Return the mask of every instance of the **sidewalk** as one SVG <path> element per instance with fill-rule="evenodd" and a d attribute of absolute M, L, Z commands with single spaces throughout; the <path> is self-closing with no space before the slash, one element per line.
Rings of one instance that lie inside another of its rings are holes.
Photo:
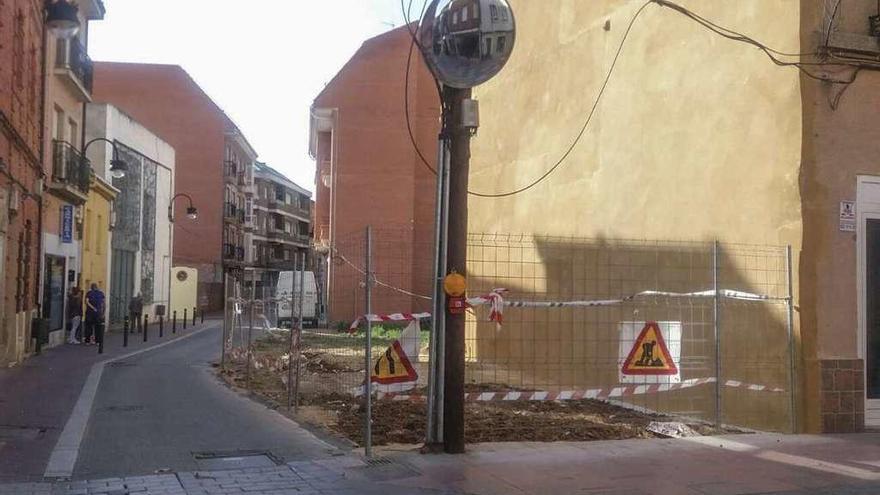
<path fill-rule="evenodd" d="M 247 493 L 253 495 L 308 494 L 468 494 L 483 495 L 506 494 L 677 495 L 805 495 L 809 494 L 864 495 L 880 493 L 880 434 L 825 436 L 758 434 L 674 440 L 638 440 L 562 443 L 512 443 L 472 445 L 465 456 L 421 455 L 411 450 L 378 449 L 380 455 L 370 464 L 355 456 L 291 463 L 273 467 L 193 472 L 75 482 L 10 484 L 0 486 L 0 494 L 19 495 L 205 495 Z"/>
<path fill-rule="evenodd" d="M 29 357 L 21 366 L 0 370 L 0 470 L 0 482 L 25 479 L 42 480 L 48 458 L 80 394 L 82 388 L 94 364 L 182 337 L 209 326 L 221 324 L 220 320 L 208 320 L 183 330 L 179 321 L 177 334 L 172 334 L 170 325 L 166 324 L 163 338 L 159 339 L 158 326 L 151 323 L 147 343 L 143 343 L 143 334 L 130 334 L 128 347 L 123 347 L 123 332 L 108 333 L 105 337 L 104 354 L 98 354 L 98 346 L 64 345 L 44 350 L 41 355 Z"/>

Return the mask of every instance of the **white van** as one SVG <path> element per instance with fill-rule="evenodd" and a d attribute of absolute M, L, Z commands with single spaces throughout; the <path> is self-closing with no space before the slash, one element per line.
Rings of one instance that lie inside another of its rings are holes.
<path fill-rule="evenodd" d="M 297 311 L 299 288 L 299 273 L 292 271 L 281 271 L 279 276 L 276 288 L 276 294 L 279 299 L 288 299 L 279 303 L 278 310 L 278 327 L 291 326 Z M 318 322 L 318 293 L 314 273 L 310 271 L 306 271 L 303 278 L 305 287 L 302 308 L 303 323 L 316 326 Z M 290 302 L 290 292 L 295 279 L 296 283 L 293 300 L 294 304 L 292 313 Z"/>

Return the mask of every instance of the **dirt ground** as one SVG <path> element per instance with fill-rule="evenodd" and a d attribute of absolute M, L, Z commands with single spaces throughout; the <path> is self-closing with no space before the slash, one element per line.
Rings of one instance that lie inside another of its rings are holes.
<path fill-rule="evenodd" d="M 518 441 L 585 441 L 658 437 L 645 428 L 653 421 L 677 421 L 669 416 L 649 414 L 595 400 L 587 399 L 575 401 L 541 402 L 520 401 L 467 403 L 466 408 L 466 439 L 468 443 Z M 339 356 L 339 346 L 326 353 L 328 347 L 305 338 L 301 360 L 300 399 L 298 413 L 291 416 L 346 438 L 362 446 L 364 417 L 363 399 L 352 396 L 348 391 L 362 380 L 363 354 Z M 251 366 L 249 374 L 243 360 L 230 362 L 219 374 L 229 384 L 237 388 L 249 390 L 265 403 L 286 414 L 287 394 L 286 338 L 267 336 L 254 343 L 254 361 L 263 362 L 263 366 Z M 373 445 L 404 444 L 419 444 L 423 442 L 426 428 L 426 406 L 425 402 L 381 400 L 373 403 Z M 468 392 L 515 390 L 502 384 L 473 384 L 467 386 Z M 700 422 L 689 422 L 688 426 L 700 434 L 732 433 L 732 430 L 719 430 Z"/>

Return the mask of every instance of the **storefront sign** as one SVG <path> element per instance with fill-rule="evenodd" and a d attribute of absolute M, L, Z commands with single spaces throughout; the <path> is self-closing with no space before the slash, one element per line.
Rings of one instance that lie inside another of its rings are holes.
<path fill-rule="evenodd" d="M 64 205 L 62 208 L 62 224 L 61 233 L 62 243 L 73 243 L 73 231 L 74 213 L 72 205 Z"/>

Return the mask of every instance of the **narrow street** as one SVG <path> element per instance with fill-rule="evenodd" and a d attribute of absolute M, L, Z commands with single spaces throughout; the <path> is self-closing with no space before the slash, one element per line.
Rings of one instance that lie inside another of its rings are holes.
<path fill-rule="evenodd" d="M 275 460 L 288 462 L 329 456 L 336 449 L 279 414 L 228 389 L 214 375 L 211 364 L 219 359 L 220 324 L 182 342 L 106 365 L 80 451 L 74 474 L 75 479 L 152 474 L 160 470 L 187 471 L 207 468 L 210 460 L 197 461 L 196 456 L 230 455 L 247 452 L 265 452 Z"/>

